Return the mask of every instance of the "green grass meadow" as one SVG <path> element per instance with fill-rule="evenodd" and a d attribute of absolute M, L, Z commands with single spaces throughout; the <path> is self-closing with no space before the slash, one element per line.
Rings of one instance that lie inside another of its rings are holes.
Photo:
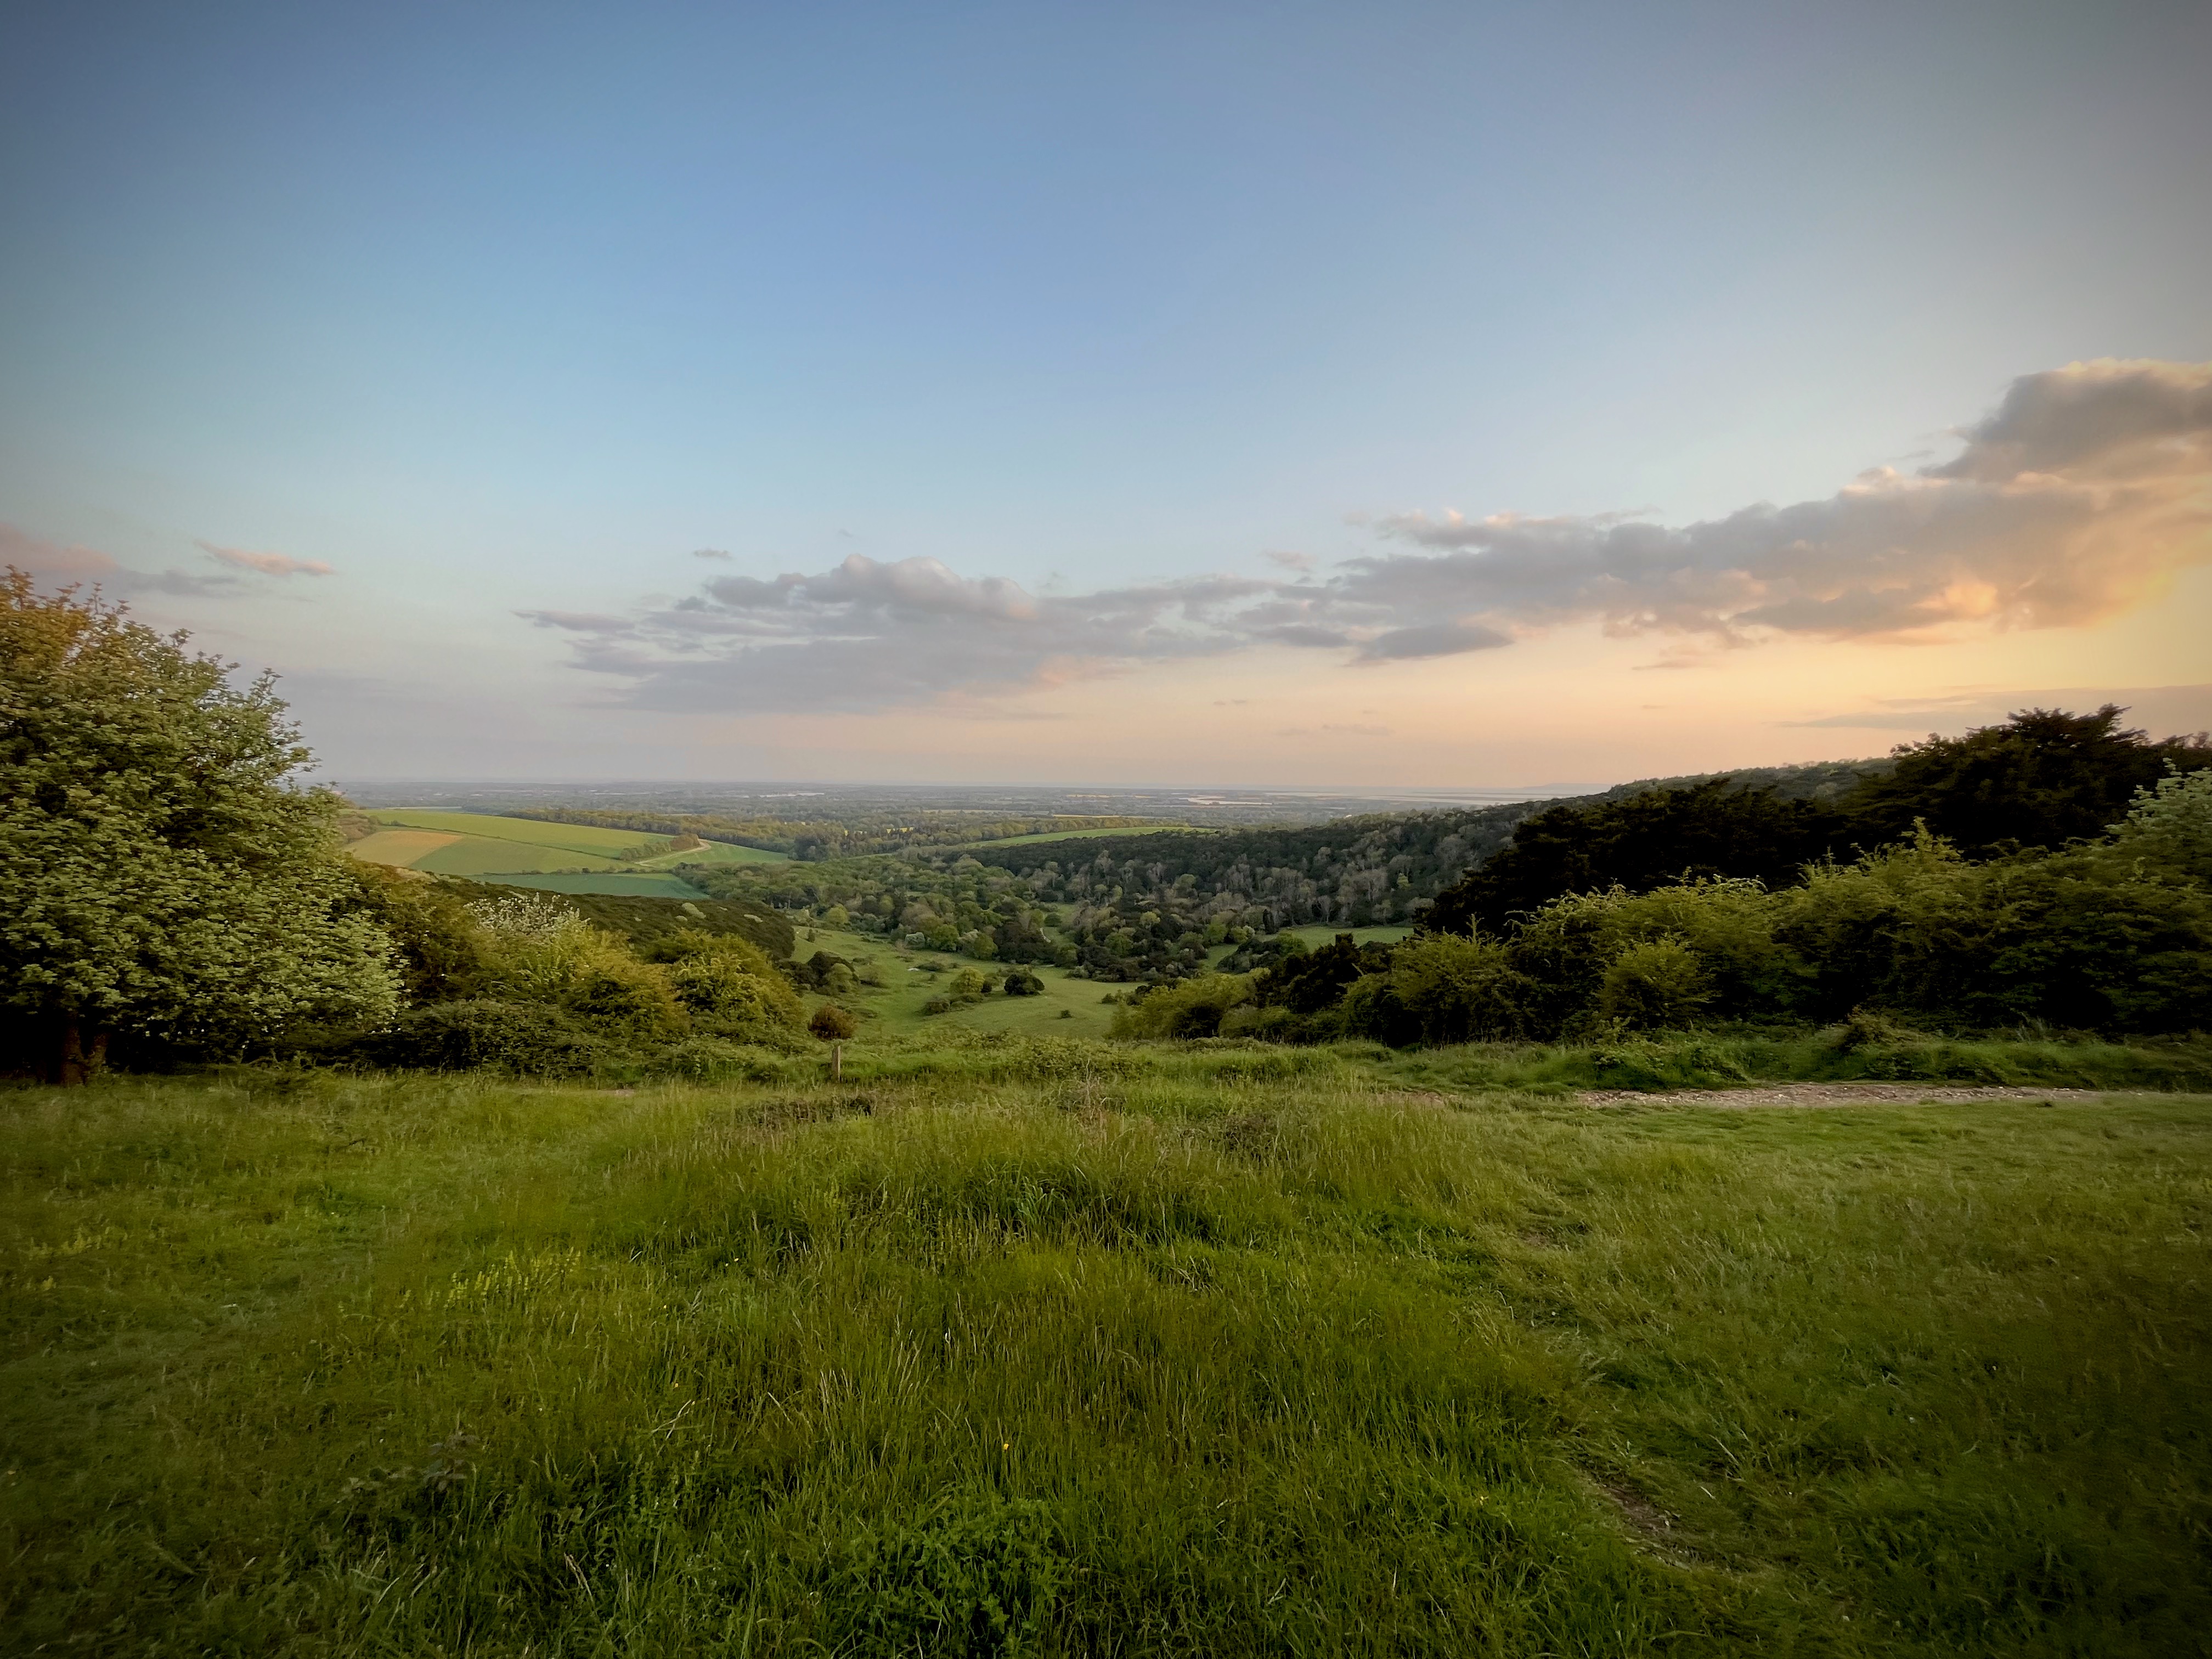
<path fill-rule="evenodd" d="M 6 1091 L 0 1641 L 12 1652 L 417 1655 L 2170 1655 L 2203 1651 L 2212 1621 L 2212 1097 L 2178 1094 L 1808 1110 L 1583 1106 L 1570 1093 L 1465 1086 L 1476 1060 L 1212 1044 L 1176 1050 L 969 1033 L 933 1051 L 886 1033 L 852 1044 L 840 1086 L 809 1055 L 773 1083 L 612 1087 L 265 1071 Z"/>
<path fill-rule="evenodd" d="M 926 1014 L 925 1004 L 945 994 L 952 976 L 964 968 L 1004 974 L 1007 964 L 976 962 L 958 954 L 906 948 L 884 937 L 822 927 L 801 927 L 793 953 L 803 959 L 822 951 L 844 958 L 865 973 L 872 969 L 883 985 L 863 984 L 836 1000 L 861 1014 L 869 1031 L 910 1036 L 953 1025 L 981 1031 L 1060 1036 L 1104 1036 L 1116 1008 L 1103 1000 L 1107 993 L 1124 993 L 1130 988 L 1074 977 L 1051 965 L 1024 964 L 1045 988 L 1036 996 L 1010 998 L 998 992 L 939 1015 Z"/>
<path fill-rule="evenodd" d="M 442 875 L 468 878 L 530 878 L 505 883 L 550 890 L 698 899 L 703 893 L 674 872 L 682 866 L 784 862 L 784 854 L 719 842 L 638 858 L 629 856 L 667 839 L 646 832 L 550 823 L 483 814 L 408 808 L 380 811 L 368 815 L 380 829 L 349 847 L 353 856 Z"/>

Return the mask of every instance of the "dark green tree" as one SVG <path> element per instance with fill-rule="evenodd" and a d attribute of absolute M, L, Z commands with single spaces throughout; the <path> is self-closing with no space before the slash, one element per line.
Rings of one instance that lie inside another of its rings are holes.
<path fill-rule="evenodd" d="M 1442 933 L 1499 932 L 1563 894 L 1623 887 L 1633 894 L 1685 879 L 1753 876 L 1772 885 L 1792 883 L 1807 863 L 1848 849 L 1848 824 L 1834 809 L 1822 802 L 1783 799 L 1769 787 L 1736 789 L 1723 777 L 1685 788 L 1652 790 L 1619 800 L 1550 808 L 1520 824 L 1510 845 L 1441 894 L 1421 920 L 1425 930 Z"/>
<path fill-rule="evenodd" d="M 2125 815 L 2138 791 L 2153 786 L 2172 769 L 2187 772 L 2212 764 L 2212 749 L 2203 735 L 2153 743 L 2143 731 L 2122 727 L 2123 708 L 2108 704 L 2087 715 L 2033 708 L 1956 738 L 1936 738 L 1897 748 L 1894 769 L 1865 781 L 1844 799 L 1856 840 L 1868 847 L 1903 839 L 1918 819 L 1972 859 L 2023 848 L 2059 848 L 2072 840 L 2094 840 Z"/>

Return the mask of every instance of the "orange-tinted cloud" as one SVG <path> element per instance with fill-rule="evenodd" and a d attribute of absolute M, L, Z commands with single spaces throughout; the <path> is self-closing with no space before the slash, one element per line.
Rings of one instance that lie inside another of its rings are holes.
<path fill-rule="evenodd" d="M 194 544 L 220 562 L 236 568 L 278 577 L 301 574 L 327 576 L 335 574 L 332 566 L 321 561 L 306 560 L 279 553 L 254 551 L 218 545 L 204 540 L 198 540 Z"/>
<path fill-rule="evenodd" d="M 1402 515 L 1376 520 L 1377 533 L 1404 548 L 1346 561 L 1325 578 L 1207 576 L 1079 595 L 1031 595 L 1009 579 L 963 577 L 931 558 L 882 562 L 857 555 L 822 573 L 714 579 L 678 604 L 623 617 L 524 611 L 574 636 L 577 665 L 630 681 L 625 702 L 648 708 L 722 711 L 864 710 L 928 705 L 954 694 L 994 696 L 1159 663 L 1274 645 L 1343 652 L 1366 664 L 1502 650 L 1559 625 L 1595 621 L 1614 636 L 1662 633 L 1741 648 L 1773 639 L 1933 641 L 1997 629 L 2076 626 L 2104 620 L 2151 599 L 2182 569 L 2212 556 L 2212 364 L 2095 362 L 2021 378 L 1951 462 L 1911 475 L 1880 469 L 1821 501 L 1749 507 L 1723 519 L 1670 529 L 1614 514 L 1554 519 Z"/>

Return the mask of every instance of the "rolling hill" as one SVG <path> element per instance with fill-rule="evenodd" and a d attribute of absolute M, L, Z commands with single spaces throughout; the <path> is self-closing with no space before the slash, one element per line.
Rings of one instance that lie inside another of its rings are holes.
<path fill-rule="evenodd" d="M 366 861 L 441 875 L 559 891 L 696 899 L 706 896 L 678 872 L 685 866 L 785 861 L 784 854 L 712 841 L 679 849 L 671 837 L 625 830 L 418 808 L 398 808 L 347 815 L 348 852 Z"/>

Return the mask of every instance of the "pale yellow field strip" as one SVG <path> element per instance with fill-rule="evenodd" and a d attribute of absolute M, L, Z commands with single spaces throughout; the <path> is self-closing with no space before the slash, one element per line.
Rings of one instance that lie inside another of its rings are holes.
<path fill-rule="evenodd" d="M 346 851 L 357 859 L 387 866 L 409 867 L 423 856 L 463 839 L 459 836 L 430 830 L 385 829 L 378 830 L 349 846 Z"/>

